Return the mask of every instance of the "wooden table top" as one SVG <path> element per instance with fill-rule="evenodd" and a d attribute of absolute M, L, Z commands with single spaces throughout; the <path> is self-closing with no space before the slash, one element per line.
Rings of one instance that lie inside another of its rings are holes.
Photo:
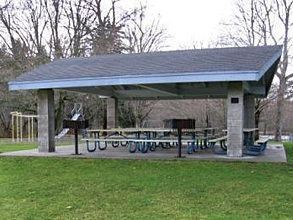
<path fill-rule="evenodd" d="M 177 131 L 177 129 L 157 128 L 113 128 L 111 129 L 91 129 L 86 131 L 91 132 L 93 133 L 96 132 L 168 132 Z M 215 130 L 217 128 L 196 128 L 194 129 L 182 129 L 183 132 L 189 131 L 192 132 Z"/>
<path fill-rule="evenodd" d="M 243 128 L 243 132 L 246 133 L 253 132 L 259 130 L 258 128 Z M 226 132 L 227 132 L 227 129 L 225 129 L 221 131 Z"/>
<path fill-rule="evenodd" d="M 245 128 L 244 127 L 243 132 L 250 133 L 248 132 L 253 132 L 258 130 L 258 128 Z"/>
<path fill-rule="evenodd" d="M 112 129 L 91 129 L 86 131 L 91 132 L 168 132 L 172 131 L 172 129 L 168 129 L 152 128 L 114 128 Z"/>

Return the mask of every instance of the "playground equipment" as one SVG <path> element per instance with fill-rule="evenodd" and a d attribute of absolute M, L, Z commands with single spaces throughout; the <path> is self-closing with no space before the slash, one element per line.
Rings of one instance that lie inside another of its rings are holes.
<path fill-rule="evenodd" d="M 11 123 L 12 133 L 12 142 L 22 142 L 23 140 L 23 126 L 25 118 L 27 121 L 28 132 L 27 133 L 27 141 L 29 142 L 33 142 L 35 138 L 34 129 L 34 123 L 36 118 L 37 120 L 38 116 L 39 115 L 27 115 L 20 113 L 22 112 L 15 111 L 10 113 L 12 117 Z M 84 120 L 84 118 L 82 108 L 82 103 L 74 103 L 74 107 L 70 114 L 70 117 L 72 121 L 76 121 L 81 119 Z M 64 128 L 56 137 L 56 139 L 59 139 L 63 137 L 68 133 L 69 129 L 70 128 Z"/>
<path fill-rule="evenodd" d="M 38 115 L 25 115 L 20 112 L 15 111 L 10 113 L 12 117 L 11 123 L 12 125 L 12 142 L 15 142 L 15 140 L 18 142 L 22 142 L 23 140 L 23 129 L 22 129 L 24 122 L 23 124 L 24 119 L 27 119 L 28 134 L 27 137 L 28 142 L 33 142 L 34 140 L 34 122 L 38 117 Z"/>
<path fill-rule="evenodd" d="M 70 117 L 72 121 L 76 121 L 80 118 L 78 117 L 82 117 L 82 119 L 84 119 L 83 116 L 82 103 L 74 103 L 74 107 L 70 114 Z M 69 129 L 70 128 L 65 128 L 54 138 L 59 139 L 61 139 L 63 137 L 68 133 Z"/>

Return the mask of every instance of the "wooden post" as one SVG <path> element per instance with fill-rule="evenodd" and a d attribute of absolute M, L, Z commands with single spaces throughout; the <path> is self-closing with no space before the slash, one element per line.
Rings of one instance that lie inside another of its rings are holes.
<path fill-rule="evenodd" d="M 24 141 L 23 140 L 23 129 L 22 124 L 23 126 L 23 120 L 22 113 L 19 113 L 20 118 L 19 116 L 20 124 L 20 142 Z"/>
<path fill-rule="evenodd" d="M 17 112 L 16 117 L 16 137 L 18 143 L 19 141 L 19 116 Z"/>
<path fill-rule="evenodd" d="M 30 131 L 30 117 L 28 117 L 28 135 L 27 139 L 28 137 L 28 142 L 32 141 L 31 140 Z"/>
<path fill-rule="evenodd" d="M 11 114 L 12 118 L 11 122 L 12 132 L 12 142 L 14 142 L 14 116 L 15 115 Z"/>
<path fill-rule="evenodd" d="M 34 140 L 34 117 L 32 117 L 31 120 L 31 131 L 32 139 L 32 143 Z"/>

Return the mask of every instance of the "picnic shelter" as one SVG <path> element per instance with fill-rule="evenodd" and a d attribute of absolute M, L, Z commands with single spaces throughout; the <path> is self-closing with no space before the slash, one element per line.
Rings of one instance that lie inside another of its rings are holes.
<path fill-rule="evenodd" d="M 243 128 L 255 128 L 254 114 L 255 106 L 255 98 L 265 98 L 268 94 L 282 54 L 282 46 L 259 46 L 255 47 L 241 47 L 206 49 L 186 50 L 134 54 L 120 54 L 98 55 L 89 57 L 69 58 L 60 59 L 40 66 L 29 72 L 24 73 L 13 81 L 9 82 L 9 90 L 38 90 L 38 113 L 39 117 L 38 124 L 39 152 L 55 152 L 54 90 L 65 90 L 84 93 L 96 94 L 107 98 L 107 114 L 108 128 L 114 128 L 118 126 L 118 100 L 168 100 L 191 99 L 202 99 L 211 98 L 227 100 L 227 130 L 228 142 L 227 157 L 241 157 L 243 153 Z"/>

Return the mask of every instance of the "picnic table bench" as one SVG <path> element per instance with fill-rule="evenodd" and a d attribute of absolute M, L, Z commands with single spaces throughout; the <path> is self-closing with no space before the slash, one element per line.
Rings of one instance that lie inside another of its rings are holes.
<path fill-rule="evenodd" d="M 267 146 L 267 142 L 269 141 L 269 138 L 263 138 L 265 139 L 261 139 L 254 142 L 257 144 L 251 145 L 245 145 L 246 149 L 243 152 L 244 155 L 257 156 L 261 154 L 265 150 Z M 227 136 L 223 136 L 218 138 L 210 140 L 209 141 L 212 151 L 217 154 L 225 155 L 227 150 L 227 147 L 225 143 L 227 140 Z M 222 150 L 220 150 L 220 151 L 216 149 L 216 143 L 219 142 L 220 142 L 220 146 Z"/>
<path fill-rule="evenodd" d="M 255 141 L 256 144 L 252 145 L 248 145 L 247 144 L 246 149 L 247 150 L 243 151 L 243 154 L 252 156 L 256 156 L 261 155 L 264 150 L 265 150 L 267 146 L 267 142 L 269 141 L 269 138 L 265 138 Z"/>
<path fill-rule="evenodd" d="M 129 147 L 129 152 L 132 153 L 136 152 L 137 146 L 138 145 L 133 145 L 133 143 L 138 143 L 142 145 L 138 148 L 142 153 L 146 153 L 149 149 L 153 152 L 156 148 L 157 144 L 163 146 L 163 143 L 167 143 L 171 145 L 173 143 L 178 144 L 178 139 L 147 139 L 119 138 L 83 138 L 82 140 L 87 142 L 94 142 L 96 146 L 92 149 L 90 149 L 88 144 L 87 150 L 90 152 L 94 152 L 98 145 L 99 150 L 105 150 L 107 147 L 107 143 L 110 142 L 125 142 L 127 147 Z M 193 142 L 195 142 L 195 140 L 191 140 L 183 139 L 182 142 L 184 144 L 189 144 Z M 104 147 L 100 146 L 101 141 L 105 143 Z M 113 145 L 111 146 L 118 147 L 118 145 L 117 145 Z"/>
<path fill-rule="evenodd" d="M 224 155 L 227 154 L 227 147 L 225 142 L 227 141 L 227 136 L 224 136 L 214 139 L 208 141 L 208 142 L 211 146 L 212 151 L 216 154 Z M 220 146 L 222 150 L 220 150 L 220 151 L 216 149 L 216 143 L 219 142 L 220 142 Z"/>

